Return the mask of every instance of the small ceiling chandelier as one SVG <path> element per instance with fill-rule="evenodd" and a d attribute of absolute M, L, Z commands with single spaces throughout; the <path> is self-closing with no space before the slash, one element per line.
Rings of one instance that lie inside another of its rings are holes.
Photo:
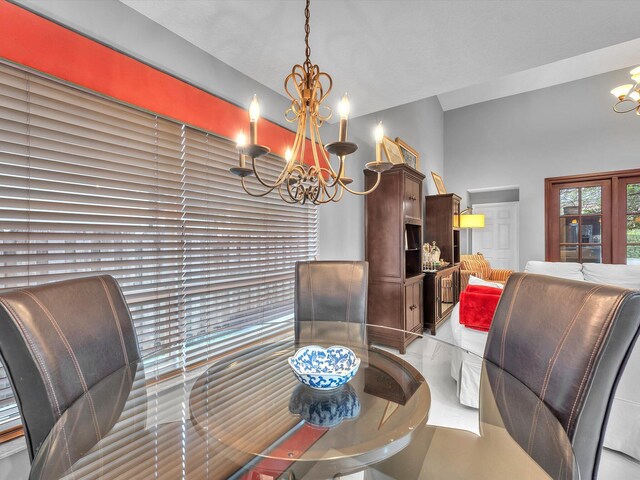
<path fill-rule="evenodd" d="M 627 84 L 614 88 L 611 92 L 618 100 L 618 101 L 613 108 L 616 113 L 628 113 L 635 110 L 636 114 L 640 116 L 640 66 L 630 71 L 631 78 L 636 84 Z"/>
<path fill-rule="evenodd" d="M 338 106 L 340 120 L 338 141 L 324 145 L 320 135 L 320 126 L 332 116 L 331 109 L 322 103 L 332 90 L 332 78 L 311 62 L 309 40 L 310 0 L 306 0 L 305 12 L 305 31 L 306 59 L 303 65 L 297 64 L 285 79 L 284 88 L 291 101 L 291 106 L 285 111 L 285 119 L 291 123 L 297 123 L 295 139 L 284 155 L 285 165 L 274 181 L 269 183 L 258 170 L 256 161 L 271 151 L 268 147 L 258 144 L 257 126 L 259 118 L 259 105 L 255 94 L 249 109 L 250 126 L 248 144 L 243 131 L 238 135 L 237 144 L 239 155 L 239 166 L 230 169 L 231 173 L 239 176 L 243 188 L 249 195 L 260 197 L 276 190 L 284 201 L 291 203 L 302 203 L 311 202 L 317 205 L 340 201 L 345 191 L 357 195 L 365 195 L 375 190 L 379 184 L 381 173 L 394 166 L 390 162 L 382 160 L 382 142 L 384 135 L 381 122 L 375 130 L 376 161 L 367 163 L 366 168 L 378 173 L 376 183 L 367 191 L 356 191 L 347 186 L 354 181 L 345 175 L 345 158 L 357 150 L 357 144 L 347 141 L 347 127 L 350 107 L 347 95 L 343 96 Z M 251 191 L 245 181 L 248 176 L 255 176 L 261 191 Z M 311 157 L 305 160 L 307 131 L 309 136 Z M 335 169 L 331 163 L 331 154 L 339 159 Z"/>

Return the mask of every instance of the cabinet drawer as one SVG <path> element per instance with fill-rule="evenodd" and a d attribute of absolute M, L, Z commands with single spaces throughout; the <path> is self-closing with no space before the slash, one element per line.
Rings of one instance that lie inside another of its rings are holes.
<path fill-rule="evenodd" d="M 406 218 L 414 220 L 421 221 L 422 214 L 421 213 L 421 184 L 414 179 L 409 177 L 404 177 L 404 213 Z"/>
<path fill-rule="evenodd" d="M 422 281 L 411 284 L 405 287 L 405 330 L 410 331 L 422 331 Z"/>

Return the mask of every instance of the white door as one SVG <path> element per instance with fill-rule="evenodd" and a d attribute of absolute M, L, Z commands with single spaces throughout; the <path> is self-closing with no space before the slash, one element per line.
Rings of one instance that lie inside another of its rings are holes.
<path fill-rule="evenodd" d="M 503 203 L 481 204 L 473 205 L 473 213 L 485 214 L 485 227 L 472 230 L 472 253 L 481 252 L 489 262 L 492 268 L 519 271 L 518 232 L 519 202 L 505 202 Z"/>

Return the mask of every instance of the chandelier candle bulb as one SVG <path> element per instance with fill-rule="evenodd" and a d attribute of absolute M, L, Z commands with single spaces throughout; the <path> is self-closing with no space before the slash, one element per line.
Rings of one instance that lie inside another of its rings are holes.
<path fill-rule="evenodd" d="M 346 142 L 347 138 L 348 117 L 350 112 L 350 106 L 347 94 L 345 93 L 338 105 L 338 112 L 340 117 L 339 132 L 339 142 Z"/>
<path fill-rule="evenodd" d="M 257 95 L 255 93 L 249 108 L 250 128 L 250 143 L 255 145 L 257 142 L 257 124 L 260 114 L 260 109 L 259 104 L 257 99 Z"/>
<path fill-rule="evenodd" d="M 287 165 L 288 170 L 291 171 L 294 162 L 292 161 L 293 159 L 293 153 L 291 149 L 287 148 L 284 155 Z"/>
<path fill-rule="evenodd" d="M 376 146 L 376 162 L 379 163 L 381 162 L 382 145 L 382 141 L 384 137 L 384 130 L 381 121 L 376 127 L 374 133 L 375 142 Z"/>
<path fill-rule="evenodd" d="M 243 150 L 246 144 L 246 138 L 245 134 L 241 130 L 238 134 L 236 138 L 236 147 L 239 153 L 239 168 L 245 168 L 245 163 L 246 161 L 244 153 L 243 155 Z"/>

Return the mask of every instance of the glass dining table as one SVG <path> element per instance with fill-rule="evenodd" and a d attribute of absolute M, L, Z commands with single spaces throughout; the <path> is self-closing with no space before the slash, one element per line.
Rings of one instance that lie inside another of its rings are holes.
<path fill-rule="evenodd" d="M 415 337 L 404 355 L 366 341 L 375 326 L 331 321 L 296 322 L 287 321 L 260 325 L 237 342 L 220 347 L 220 335 L 205 335 L 168 348 L 116 371 L 90 389 L 62 415 L 33 459 L 30 479 L 240 479 L 244 480 L 307 479 L 532 479 L 579 479 L 579 474 L 569 439 L 551 411 L 523 384 L 489 362 L 481 363 L 480 411 L 461 406 L 456 397 L 457 385 L 449 370 L 473 354 L 429 335 L 393 331 L 397 334 Z M 294 375 L 287 360 L 300 348 L 309 345 L 349 347 L 361 361 L 358 372 L 348 383 L 334 390 L 319 391 L 303 385 Z M 195 344 L 205 355 L 196 362 L 186 361 Z"/>

